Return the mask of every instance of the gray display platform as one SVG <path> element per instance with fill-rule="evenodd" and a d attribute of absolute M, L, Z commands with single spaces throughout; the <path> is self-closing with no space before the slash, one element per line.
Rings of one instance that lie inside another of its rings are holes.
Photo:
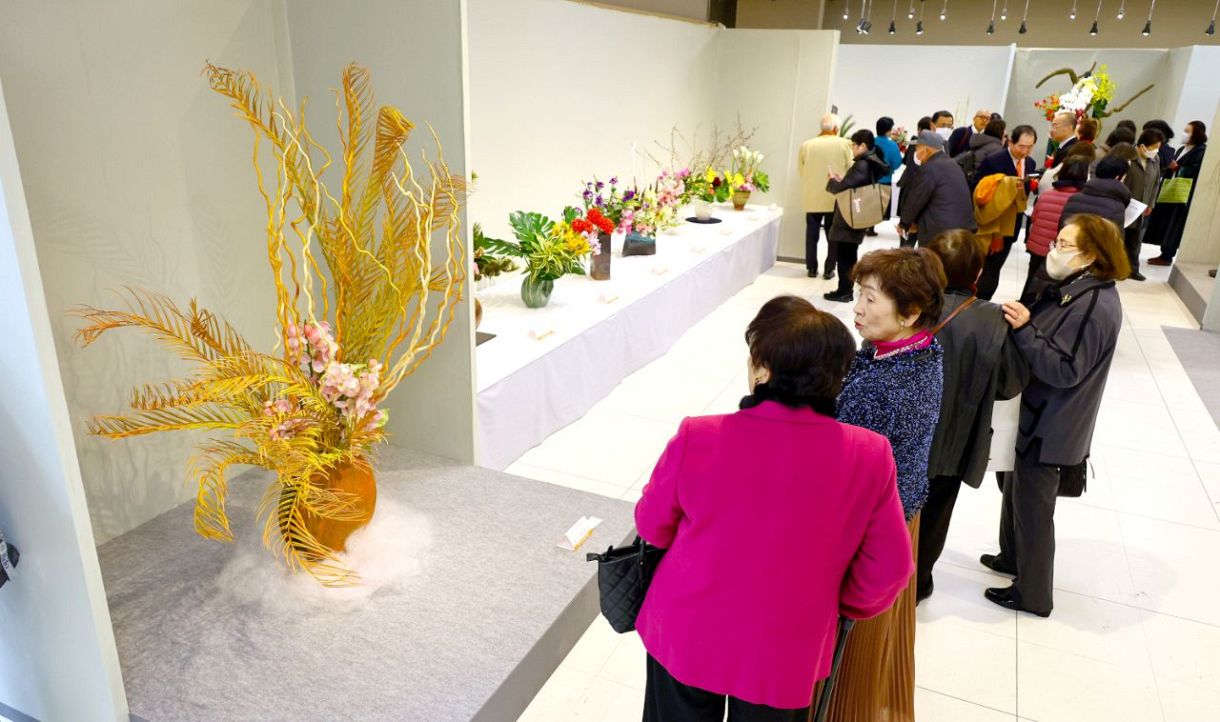
<path fill-rule="evenodd" d="M 192 504 L 183 504 L 98 549 L 132 716 L 150 720 L 515 720 L 597 614 L 595 564 L 584 562 L 584 552 L 622 542 L 632 534 L 632 505 L 621 501 L 399 450 L 385 449 L 377 462 L 379 505 L 404 504 L 427 519 L 431 540 L 418 573 L 361 599 L 283 607 L 236 594 L 228 587 L 259 579 L 234 566 L 240 555 L 274 564 L 269 552 L 256 557 L 246 541 L 233 546 L 204 540 L 192 532 Z M 270 476 L 252 473 L 231 481 L 229 511 L 235 533 L 242 541 L 260 537 L 253 510 Z M 579 554 L 561 549 L 555 543 L 582 514 L 605 520 Z"/>

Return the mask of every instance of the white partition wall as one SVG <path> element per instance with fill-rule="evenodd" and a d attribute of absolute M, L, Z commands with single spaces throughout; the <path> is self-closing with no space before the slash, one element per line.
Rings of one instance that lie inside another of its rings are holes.
<path fill-rule="evenodd" d="M 127 708 L 79 470 L 25 200 L 3 92 L 0 87 L 0 303 L 5 311 L 0 316 L 0 368 L 13 385 L 0 399 L 0 528 L 23 553 L 12 579 L 0 592 L 0 617 L 5 628 L 0 637 L 0 717 L 19 714 L 45 720 L 99 720 L 126 717 Z"/>
<path fill-rule="evenodd" d="M 752 197 L 751 202 L 775 202 L 785 209 L 779 248 L 780 258 L 804 258 L 804 217 L 801 206 L 801 188 L 795 157 L 801 143 L 819 132 L 820 118 L 827 110 L 832 75 L 836 66 L 837 31 L 759 30 L 726 30 L 720 36 L 717 105 L 716 111 L 721 127 L 731 127 L 739 118 L 744 128 L 755 130 L 751 146 L 767 155 L 765 165 L 772 178 L 772 192 Z"/>
<path fill-rule="evenodd" d="M 466 175 L 466 136 L 464 128 L 463 45 L 462 2 L 423 0 L 375 0 L 353 4 L 314 0 L 294 0 L 286 4 L 293 74 L 297 97 L 310 97 L 309 121 L 320 142 L 332 149 L 340 148 L 332 89 L 339 88 L 343 67 L 357 61 L 370 69 L 377 103 L 395 105 L 417 126 L 406 146 L 416 174 L 427 175 L 420 153 L 436 156 L 436 147 L 427 125 L 436 131 L 452 174 Z M 391 443 L 467 462 L 474 461 L 473 316 L 471 296 L 466 294 L 445 341 L 414 375 L 404 380 L 385 405 L 390 414 Z"/>
<path fill-rule="evenodd" d="M 839 46 L 830 101 L 844 117 L 852 115 L 858 127 L 873 130 L 878 117 L 889 116 L 913 133 L 920 117 L 942 109 L 954 113 L 959 125 L 965 124 L 976 108 L 985 108 L 1008 115 L 1012 109 L 1006 107 L 1009 77 L 1014 48 L 1010 46 L 945 46 L 927 45 L 876 46 L 847 44 Z"/>
<path fill-rule="evenodd" d="M 469 46 L 471 170 L 479 176 L 470 204 L 471 220 L 482 223 L 489 235 L 507 237 L 510 211 L 535 210 L 556 217 L 565 205 L 580 203 L 581 181 L 595 172 L 649 183 L 658 171 L 647 155 L 663 153 L 657 142 L 668 143 L 674 127 L 689 136 L 709 134 L 715 122 L 717 84 L 717 29 L 709 25 L 654 17 L 559 0 L 468 0 Z"/>

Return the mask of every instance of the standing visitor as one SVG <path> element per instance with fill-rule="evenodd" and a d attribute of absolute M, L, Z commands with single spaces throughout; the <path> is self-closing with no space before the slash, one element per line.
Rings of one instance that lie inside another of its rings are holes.
<path fill-rule="evenodd" d="M 1057 176 L 1050 188 L 1042 184 L 1035 204 L 1025 245 L 1030 256 L 1027 277 L 1020 299 L 1025 305 L 1032 305 L 1043 289 L 1054 284 L 1045 273 L 1046 258 L 1066 220 L 1064 209 L 1069 199 L 1084 188 L 1089 176 L 1089 160 L 1070 156 L 1058 169 Z"/>
<path fill-rule="evenodd" d="M 923 131 L 916 141 L 916 161 L 920 168 L 920 178 L 913 188 L 900 216 L 898 228 L 900 238 L 905 238 L 915 227 L 928 240 L 943 232 L 952 229 L 966 229 L 972 231 L 976 229 L 971 194 L 965 177 L 957 163 L 944 152 L 941 138 L 933 132 Z"/>
<path fill-rule="evenodd" d="M 1028 380 L 1028 369 L 1011 336 L 1000 306 L 976 298 L 973 287 L 983 267 L 986 252 L 979 240 L 967 230 L 954 230 L 936 236 L 926 247 L 941 259 L 948 284 L 935 338 L 943 349 L 944 390 L 939 419 L 928 459 L 928 498 L 920 514 L 917 562 L 916 603 L 933 594 L 932 570 L 944 548 L 955 502 L 963 483 L 979 489 L 990 460 L 994 401 L 1016 398 Z"/>
<path fill-rule="evenodd" d="M 1169 178 L 1176 169 L 1176 156 L 1175 149 L 1169 144 L 1175 137 L 1174 129 L 1165 121 L 1158 118 L 1147 122 L 1143 125 L 1142 130 L 1153 129 L 1160 131 L 1166 139 L 1160 149 L 1160 158 L 1162 173 L 1162 178 Z"/>
<path fill-rule="evenodd" d="M 808 277 L 817 277 L 819 268 L 817 248 L 820 232 L 825 230 L 827 239 L 827 254 L 823 278 L 832 279 L 836 256 L 835 244 L 829 238 L 834 209 L 834 196 L 824 188 L 827 169 L 842 174 L 851 164 L 853 159 L 851 142 L 839 136 L 840 120 L 836 114 L 828 113 L 821 118 L 821 134 L 804 142 L 798 151 L 798 171 L 801 179 L 803 208 L 806 216 L 805 259 Z"/>
<path fill-rule="evenodd" d="M 975 111 L 972 121 L 972 125 L 960 127 L 953 131 L 947 143 L 947 150 L 950 157 L 955 157 L 971 148 L 971 140 L 974 135 L 983 133 L 987 125 L 992 119 L 992 113 L 984 108 Z"/>
<path fill-rule="evenodd" d="M 903 160 L 904 170 L 896 186 L 898 194 L 897 210 L 900 215 L 902 214 L 909 191 L 914 185 L 921 167 L 915 162 L 916 141 L 919 133 L 926 131 L 933 131 L 933 124 L 930 116 L 924 116 L 918 121 L 916 134 L 906 149 Z M 914 247 L 917 242 L 917 231 L 910 231 L 906 238 L 900 238 L 900 245 L 904 247 Z"/>
<path fill-rule="evenodd" d="M 831 194 L 875 184 L 889 172 L 889 168 L 876 151 L 873 133 L 867 130 L 858 130 L 851 137 L 852 150 L 855 160 L 846 174 L 828 171 L 829 179 L 826 183 L 826 190 Z M 856 262 L 860 246 L 864 241 L 865 229 L 853 229 L 845 220 L 836 202 L 829 239 L 836 244 L 837 261 L 839 278 L 837 290 L 823 295 L 826 300 L 838 302 L 849 302 L 853 300 L 852 283 L 852 270 Z"/>
<path fill-rule="evenodd" d="M 1006 122 L 1002 119 L 989 121 L 982 132 L 972 136 L 968 150 L 958 155 L 955 160 L 964 173 L 971 190 L 977 185 L 977 169 L 981 162 L 991 155 L 1004 149 L 1004 140 L 1006 128 Z"/>
<path fill-rule="evenodd" d="M 889 167 L 890 173 L 880 179 L 879 183 L 892 186 L 892 175 L 902 167 L 903 161 L 903 156 L 897 144 L 889 136 L 894 126 L 894 120 L 889 117 L 881 117 L 876 124 L 876 131 L 875 142 L 878 153 Z M 884 219 L 888 220 L 891 216 L 890 204 L 884 210 Z M 875 229 L 870 228 L 867 236 L 877 236 Z"/>
<path fill-rule="evenodd" d="M 919 514 L 928 493 L 928 456 L 940 409 L 942 390 L 942 350 L 930 330 L 940 316 L 945 278 L 939 259 L 929 250 L 901 248 L 870 252 L 861 259 L 854 272 L 862 293 L 855 307 L 855 326 L 866 342 L 857 353 L 838 400 L 838 418 L 842 422 L 876 431 L 889 438 L 897 468 L 898 489 L 913 546 L 918 546 Z M 913 578 L 893 606 L 875 618 L 857 624 L 847 642 L 838 679 L 832 695 L 828 718 L 837 722 L 911 722 L 914 718 L 914 665 L 915 587 Z"/>
<path fill-rule="evenodd" d="M 1060 233 L 1047 261 L 1047 273 L 1060 284 L 1040 297 L 1031 309 L 1014 300 L 1002 306 L 1014 338 L 1030 368 L 1031 380 L 1022 397 L 1014 473 L 1006 475 L 1000 524 L 1000 553 L 983 555 L 979 562 L 995 572 L 1016 577 L 1010 587 L 986 589 L 985 598 L 1007 609 L 1027 611 L 1046 618 L 1053 610 L 1054 512 L 1060 486 L 1061 468 L 1079 466 L 1088 458 L 1097 416 L 1122 321 L 1122 308 L 1115 281 L 1125 278 L 1128 268 L 1120 232 L 1111 222 L 1092 214 L 1073 216 Z"/>
<path fill-rule="evenodd" d="M 1061 164 L 1073 144 L 1077 142 L 1076 134 L 1077 118 L 1074 112 L 1062 112 L 1055 115 L 1050 126 L 1049 139 L 1055 148 L 1052 154 L 1048 157 L 1047 168 Z"/>
<path fill-rule="evenodd" d="M 1019 205 L 1014 197 L 1013 204 L 1006 205 L 996 217 L 1002 220 L 997 227 L 1000 232 L 996 236 L 996 243 L 991 247 L 978 286 L 978 296 L 985 300 L 990 300 L 998 287 L 1000 273 L 1021 230 L 1024 207 L 1024 194 L 1029 192 L 1027 180 L 1032 177 L 1036 169 L 1036 164 L 1030 156 L 1037 141 L 1036 131 L 1030 125 L 1018 125 L 1012 131 L 1007 151 L 995 153 L 989 156 L 978 165 L 976 176 L 981 181 L 989 176 L 998 174 L 1017 178 L 1023 187 Z M 1008 224 L 1008 215 L 1014 209 L 1018 210 L 1012 214 L 1012 224 Z M 979 234 L 983 234 L 983 224 L 980 220 Z M 976 205 L 987 205 L 978 203 L 978 190 L 976 189 Z"/>
<path fill-rule="evenodd" d="M 1149 265 L 1170 267 L 1180 245 L 1195 189 L 1193 180 L 1192 185 L 1184 203 L 1159 203 L 1151 216 L 1146 241 L 1159 244 L 1161 248 L 1161 254 L 1148 261 Z M 1186 138 L 1185 144 L 1177 150 L 1171 177 L 1197 179 L 1201 170 L 1207 142 L 1206 125 L 1200 121 L 1192 121 L 1186 125 L 1184 134 Z"/>
<path fill-rule="evenodd" d="M 939 110 L 934 112 L 931 117 L 934 131 L 946 142 L 948 142 L 952 134 L 954 126 L 954 119 L 952 114 L 946 110 Z"/>
<path fill-rule="evenodd" d="M 1063 215 L 1065 221 L 1078 214 L 1085 213 L 1097 215 L 1110 221 L 1120 233 L 1124 226 L 1126 210 L 1133 196 L 1123 181 L 1130 164 L 1121 157 L 1112 155 L 1104 158 L 1097 164 L 1092 178 L 1085 184 L 1080 193 L 1073 195 L 1065 204 Z"/>
<path fill-rule="evenodd" d="M 747 328 L 749 395 L 735 414 L 686 418 L 658 461 L 634 513 L 641 538 L 668 550 L 658 566 L 636 624 L 648 656 L 644 716 L 645 722 L 722 722 L 727 706 L 731 721 L 806 722 L 816 681 L 828 676 L 839 614 L 860 620 L 884 612 L 906 586 L 913 570 L 912 551 L 896 483 L 896 467 L 887 441 L 876 433 L 835 421 L 835 400 L 852 360 L 855 344 L 842 322 L 801 299 L 787 295 L 767 302 Z M 816 469 L 790 451 L 800 448 L 817 455 Z"/>
<path fill-rule="evenodd" d="M 1124 229 L 1124 244 L 1131 269 L 1129 278 L 1136 281 L 1143 281 L 1147 279 L 1139 271 L 1139 256 L 1142 245 L 1142 238 L 1147 219 L 1152 213 L 1160 183 L 1159 148 L 1164 137 L 1158 130 L 1150 129 L 1142 132 L 1137 146 L 1121 142 L 1112 149 L 1110 153 L 1129 161 L 1129 167 L 1124 179 L 1124 184 L 1131 193 L 1133 199 L 1147 206 L 1140 218 Z"/>

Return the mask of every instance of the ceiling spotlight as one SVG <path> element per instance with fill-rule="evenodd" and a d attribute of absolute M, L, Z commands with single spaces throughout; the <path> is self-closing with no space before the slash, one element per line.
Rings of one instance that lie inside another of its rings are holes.
<path fill-rule="evenodd" d="M 1029 4 L 1029 0 L 1026 0 L 1025 5 L 1024 11 L 1022 19 L 1019 30 L 1019 34 L 1027 34 L 1027 23 Z"/>
<path fill-rule="evenodd" d="M 1007 0 L 1005 0 L 1005 5 L 1004 5 L 1000 15 L 1000 21 L 1007 21 Z"/>
<path fill-rule="evenodd" d="M 891 36 L 896 34 L 896 23 L 892 20 L 889 25 L 888 32 Z"/>
<path fill-rule="evenodd" d="M 1146 23 L 1141 33 L 1142 35 L 1146 37 L 1151 35 L 1151 20 L 1149 19 Z"/>
<path fill-rule="evenodd" d="M 843 17 L 844 20 L 848 20 L 850 16 L 850 12 L 849 9 L 845 8 L 844 12 Z"/>
<path fill-rule="evenodd" d="M 1077 17 L 1077 4 L 1074 0 L 1072 8 L 1069 15 L 1069 19 L 1074 21 Z"/>
<path fill-rule="evenodd" d="M 915 18 L 915 13 L 914 0 L 911 0 L 907 16 L 909 20 Z"/>
<path fill-rule="evenodd" d="M 1125 16 L 1125 1 L 1120 3 L 1120 7 L 1117 14 L 1117 20 L 1123 20 Z"/>
<path fill-rule="evenodd" d="M 1140 34 L 1146 37 L 1151 36 L 1151 25 L 1156 3 L 1156 0 L 1152 0 L 1149 10 L 1148 16 L 1145 25 Z M 1213 14 L 1213 20 L 1215 16 L 1215 11 Z M 1220 6 L 1219 2 L 1217 6 Z"/>
<path fill-rule="evenodd" d="M 987 32 L 987 35 L 994 35 L 995 31 L 995 26 L 994 21 L 990 22 L 986 32 Z"/>
<path fill-rule="evenodd" d="M 1025 20 L 1022 20 L 1018 32 L 1020 34 L 1027 34 L 1027 25 Z"/>
<path fill-rule="evenodd" d="M 1089 33 L 1091 36 L 1095 36 L 1099 34 L 1099 27 L 1098 22 L 1096 19 L 1092 24 Z"/>
<path fill-rule="evenodd" d="M 945 0 L 940 13 L 939 18 L 942 22 L 947 19 L 947 12 L 948 0 Z"/>
<path fill-rule="evenodd" d="M 1215 29 L 1216 23 L 1215 19 L 1212 19 L 1209 25 L 1207 30 L 1205 31 L 1205 35 L 1211 36 L 1215 36 Z"/>
<path fill-rule="evenodd" d="M 916 35 L 921 36 L 924 34 L 924 26 L 922 20 L 919 20 L 916 25 Z"/>

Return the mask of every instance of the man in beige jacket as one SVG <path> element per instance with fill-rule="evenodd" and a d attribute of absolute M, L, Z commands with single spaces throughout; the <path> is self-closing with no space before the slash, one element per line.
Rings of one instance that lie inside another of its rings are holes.
<path fill-rule="evenodd" d="M 829 240 L 829 231 L 833 217 L 835 201 L 833 195 L 826 190 L 829 171 L 842 177 L 853 162 L 852 143 L 847 139 L 839 136 L 840 118 L 831 112 L 821 118 L 821 134 L 804 142 L 798 151 L 798 167 L 802 188 L 802 204 L 806 217 L 806 239 L 805 248 L 807 275 L 815 278 L 818 274 L 817 246 L 820 230 L 825 229 L 827 233 L 827 255 L 823 277 L 829 279 L 833 278 L 837 253 L 834 243 Z"/>

